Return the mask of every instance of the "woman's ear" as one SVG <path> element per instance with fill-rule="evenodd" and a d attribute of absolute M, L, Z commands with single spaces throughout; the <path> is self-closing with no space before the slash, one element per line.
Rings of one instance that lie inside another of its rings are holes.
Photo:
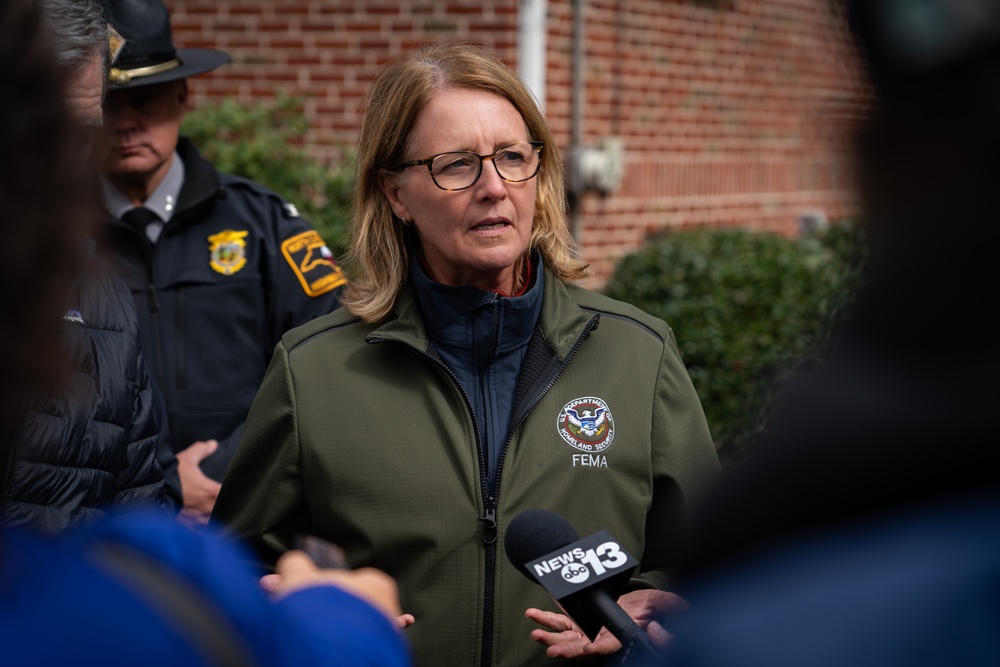
<path fill-rule="evenodd" d="M 413 222 L 410 215 L 407 207 L 400 197 L 398 183 L 399 175 L 392 173 L 383 171 L 378 174 L 378 184 L 389 202 L 394 213 L 405 223 Z"/>

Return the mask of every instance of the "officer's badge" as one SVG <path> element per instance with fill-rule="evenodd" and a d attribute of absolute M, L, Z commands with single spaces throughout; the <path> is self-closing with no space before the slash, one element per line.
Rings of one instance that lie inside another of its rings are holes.
<path fill-rule="evenodd" d="M 317 231 L 311 230 L 292 237 L 283 242 L 281 248 L 283 254 L 302 286 L 305 293 L 313 298 L 348 283 L 340 267 L 335 263 L 332 253 Z"/>
<path fill-rule="evenodd" d="M 557 421 L 557 429 L 561 437 L 574 448 L 586 452 L 599 452 L 609 447 L 614 437 L 614 423 L 610 409 L 604 401 L 595 397 L 581 397 L 568 402 L 560 411 Z"/>
<path fill-rule="evenodd" d="M 224 275 L 231 275 L 241 270 L 246 265 L 246 243 L 245 238 L 249 235 L 248 231 L 223 230 L 217 234 L 208 237 L 210 257 L 210 265 L 213 270 Z"/>

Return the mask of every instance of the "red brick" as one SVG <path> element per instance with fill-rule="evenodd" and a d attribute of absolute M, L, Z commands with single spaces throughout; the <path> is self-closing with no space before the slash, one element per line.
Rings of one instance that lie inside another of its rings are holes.
<path fill-rule="evenodd" d="M 365 13 L 372 16 L 378 16 L 382 17 L 387 16 L 397 16 L 405 13 L 403 6 L 404 3 L 393 3 L 385 5 L 378 5 L 369 3 L 365 7 Z"/>
<path fill-rule="evenodd" d="M 608 197 L 584 196 L 580 224 L 585 256 L 594 263 L 597 285 L 620 257 L 651 231 L 670 226 L 743 224 L 761 229 L 794 230 L 796 213 L 804 207 L 824 209 L 831 218 L 856 211 L 855 172 L 850 165 L 850 136 L 868 112 L 868 91 L 848 33 L 826 0 L 718 0 L 720 9 L 710 9 L 680 0 L 587 0 L 585 142 L 592 143 L 605 134 L 615 134 L 626 139 L 627 181 L 621 190 Z M 516 65 L 518 1 L 434 0 L 284 0 L 278 3 L 250 0 L 170 0 L 179 45 L 230 48 L 236 63 L 192 82 L 193 96 L 229 96 L 248 102 L 285 84 L 310 99 L 313 128 L 306 143 L 317 156 L 330 155 L 356 139 L 359 102 L 376 72 L 401 50 L 438 40 L 474 41 L 487 45 L 512 65 Z M 570 139 L 573 0 L 548 0 L 546 112 L 564 154 Z"/>

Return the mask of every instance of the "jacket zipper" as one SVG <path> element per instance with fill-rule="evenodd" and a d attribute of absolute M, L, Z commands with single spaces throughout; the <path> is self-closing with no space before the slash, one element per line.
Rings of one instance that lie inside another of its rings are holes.
<path fill-rule="evenodd" d="M 502 471 L 505 458 L 514 434 L 559 378 L 591 331 L 596 327 L 599 317 L 595 315 L 588 323 L 566 358 L 543 389 L 539 392 L 530 405 L 512 427 L 498 459 L 493 491 L 488 500 L 486 518 L 492 520 L 493 537 L 487 552 L 487 567 L 484 597 L 483 649 L 481 661 L 482 667 L 489 667 L 492 637 L 493 603 L 496 549 L 495 542 L 497 535 L 496 506 L 497 508 Z"/>
<path fill-rule="evenodd" d="M 161 383 L 165 380 L 159 323 L 160 317 L 159 313 L 160 307 L 157 288 L 155 280 L 155 246 L 137 230 L 131 227 L 126 227 L 138 236 L 144 253 L 147 258 L 146 266 L 148 275 L 147 292 L 149 300 L 149 306 L 152 322 L 152 333 L 154 340 L 154 351 L 157 382 Z M 149 350 L 143 350 L 144 356 L 149 354 Z"/>
<path fill-rule="evenodd" d="M 161 339 L 159 329 L 159 315 L 160 307 L 155 280 L 155 244 L 151 242 L 145 234 L 131 225 L 124 223 L 121 219 L 114 218 L 113 223 L 116 227 L 126 230 L 136 238 L 139 245 L 139 249 L 145 259 L 144 263 L 147 270 L 147 285 L 145 290 L 149 300 L 149 309 L 152 321 L 152 334 L 154 341 L 153 356 L 157 383 L 162 383 L 165 379 L 163 372 L 163 365 L 161 347 Z M 146 358 L 150 358 L 150 351 L 144 348 L 143 353 Z"/>
<path fill-rule="evenodd" d="M 482 661 L 484 666 L 488 666 L 491 651 L 492 627 L 492 571 L 495 565 L 495 544 L 497 537 L 496 504 L 494 498 L 488 496 L 485 460 L 479 425 L 471 401 L 454 372 L 441 361 L 433 357 L 414 345 L 394 339 L 382 338 L 369 338 L 370 343 L 380 343 L 387 342 L 405 345 L 444 370 L 459 390 L 465 402 L 473 423 L 476 440 L 480 477 L 481 494 L 484 504 L 484 516 L 478 519 L 483 525 L 483 540 L 486 547 L 486 570 L 485 574 L 486 584 L 484 592 L 483 645 Z"/>
<path fill-rule="evenodd" d="M 478 520 L 484 523 L 483 538 L 486 548 L 481 663 L 482 667 L 489 667 L 492 650 L 492 636 L 496 550 L 496 542 L 498 535 L 497 508 L 503 463 L 513 435 L 561 375 L 585 340 L 598 323 L 599 316 L 595 315 L 590 320 L 563 362 L 543 390 L 539 392 L 529 407 L 513 426 L 501 452 L 498 460 L 492 495 L 489 494 L 484 455 L 478 421 L 469 398 L 455 374 L 442 362 L 432 357 L 413 345 L 393 339 L 381 338 L 369 338 L 371 343 L 393 342 L 406 345 L 442 368 L 451 378 L 459 389 L 465 401 L 474 425 L 480 468 L 480 479 L 482 495 L 484 503 L 484 516 Z"/>
<path fill-rule="evenodd" d="M 161 337 L 159 327 L 159 310 L 160 310 L 157 291 L 152 275 L 152 266 L 150 266 L 150 281 L 148 285 L 148 291 L 150 303 L 150 311 L 153 325 L 152 329 L 154 340 L 154 346 L 155 361 L 157 372 L 157 379 L 164 378 L 163 360 L 163 356 L 161 348 Z"/>
<path fill-rule="evenodd" d="M 542 399 L 552 387 L 573 358 L 582 344 L 596 327 L 600 318 L 599 314 L 595 315 L 588 322 L 577 341 L 568 353 L 566 358 L 545 387 L 537 395 L 531 404 L 512 427 L 498 461 L 497 472 L 494 489 L 496 496 L 499 493 L 501 470 L 509 446 L 514 434 Z"/>
<path fill-rule="evenodd" d="M 186 388 L 186 367 L 185 326 L 185 288 L 182 287 L 177 290 L 175 313 L 175 343 L 174 347 L 175 357 L 175 369 L 177 390 L 182 390 Z"/>

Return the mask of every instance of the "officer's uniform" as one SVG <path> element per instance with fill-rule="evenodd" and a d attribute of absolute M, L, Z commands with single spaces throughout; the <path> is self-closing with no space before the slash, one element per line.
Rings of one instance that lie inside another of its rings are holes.
<path fill-rule="evenodd" d="M 319 234 L 300 216 L 294 206 L 253 181 L 218 172 L 197 151 L 189 139 L 181 137 L 174 160 L 175 166 L 146 203 L 160 219 L 147 228 L 122 219 L 121 196 L 104 183 L 105 201 L 113 215 L 102 231 L 102 248 L 131 289 L 137 305 L 143 346 L 152 372 L 166 401 L 173 449 L 178 452 L 197 440 L 218 439 L 219 450 L 201 464 L 206 474 L 220 481 L 239 441 L 245 419 L 281 333 L 338 307 L 338 292 L 347 281 Z"/>

